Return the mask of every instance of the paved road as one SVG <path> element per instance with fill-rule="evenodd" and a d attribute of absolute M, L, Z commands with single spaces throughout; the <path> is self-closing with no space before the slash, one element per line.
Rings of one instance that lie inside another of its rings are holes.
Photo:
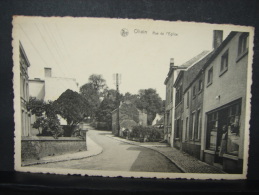
<path fill-rule="evenodd" d="M 109 132 L 93 130 L 88 131 L 88 136 L 99 145 L 103 148 L 103 152 L 96 156 L 83 159 L 79 160 L 75 160 L 62 162 L 52 163 L 39 165 L 35 165 L 35 167 L 65 168 L 76 169 L 94 170 L 129 171 L 157 172 L 181 172 L 174 164 L 165 157 L 159 153 L 150 149 L 145 148 L 118 141 L 106 136 Z"/>

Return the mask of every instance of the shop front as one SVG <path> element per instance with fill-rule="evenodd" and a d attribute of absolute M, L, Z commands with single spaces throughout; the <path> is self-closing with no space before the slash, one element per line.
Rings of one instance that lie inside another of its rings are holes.
<path fill-rule="evenodd" d="M 207 163 L 218 167 L 229 173 L 238 173 L 242 172 L 242 160 L 238 159 L 239 150 L 240 142 L 240 126 L 241 106 L 242 102 L 240 98 L 237 100 L 206 113 L 207 120 L 206 141 L 206 149 L 204 152 L 204 161 Z"/>

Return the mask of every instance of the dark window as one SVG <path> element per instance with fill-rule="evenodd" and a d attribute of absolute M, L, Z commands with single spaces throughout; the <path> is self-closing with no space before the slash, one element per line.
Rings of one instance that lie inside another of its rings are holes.
<path fill-rule="evenodd" d="M 176 89 L 176 94 L 175 105 L 178 105 L 182 100 L 182 85 L 180 86 Z"/>
<path fill-rule="evenodd" d="M 239 56 L 247 52 L 248 50 L 248 37 L 249 33 L 244 33 L 239 37 L 238 52 L 238 56 Z"/>
<path fill-rule="evenodd" d="M 213 79 L 213 67 L 211 67 L 208 71 L 208 78 L 207 83 L 208 85 L 212 83 Z"/>
<path fill-rule="evenodd" d="M 214 112 L 214 113 L 208 115 L 207 118 L 208 116 L 207 131 L 208 131 L 207 136 L 207 149 L 213 150 L 214 151 L 216 150 L 217 142 L 217 138 L 218 122 L 218 112 Z"/>
<path fill-rule="evenodd" d="M 198 110 L 197 115 L 197 124 L 195 128 L 195 139 L 198 140 L 200 139 L 201 123 L 201 115 L 200 110 Z"/>
<path fill-rule="evenodd" d="M 203 83 L 202 80 L 199 80 L 198 91 L 200 92 L 201 91 L 203 87 Z"/>
<path fill-rule="evenodd" d="M 228 50 L 222 55 L 221 59 L 220 74 L 220 75 L 228 69 Z"/>
<path fill-rule="evenodd" d="M 180 118 L 179 120 L 178 118 L 176 121 L 176 129 L 175 138 L 179 138 L 180 136 L 180 130 L 181 126 L 180 128 L 181 122 Z"/>
<path fill-rule="evenodd" d="M 194 99 L 196 95 L 196 87 L 194 85 L 193 88 L 192 93 Z"/>
<path fill-rule="evenodd" d="M 193 140 L 194 138 L 195 123 L 195 113 L 196 112 L 192 113 L 191 117 L 191 121 L 190 134 L 190 139 Z"/>
<path fill-rule="evenodd" d="M 188 136 L 189 128 L 188 130 L 189 124 L 188 125 L 189 121 L 189 118 L 187 116 L 186 121 L 186 125 L 185 136 L 185 140 L 188 140 Z"/>
<path fill-rule="evenodd" d="M 186 103 L 188 109 L 189 106 L 189 90 L 187 93 L 187 102 Z"/>

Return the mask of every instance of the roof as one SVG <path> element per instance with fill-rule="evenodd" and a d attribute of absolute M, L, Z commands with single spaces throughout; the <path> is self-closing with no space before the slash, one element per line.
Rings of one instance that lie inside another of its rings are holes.
<path fill-rule="evenodd" d="M 185 71 L 183 81 L 183 92 L 185 92 L 189 87 L 192 83 L 203 68 L 205 64 L 209 59 L 212 55 L 213 54 L 212 52 L 208 54 L 203 58 L 199 61 L 194 64 Z"/>
<path fill-rule="evenodd" d="M 184 67 L 189 68 L 190 67 L 199 61 L 207 55 L 207 54 L 211 51 L 205 50 L 203 51 L 199 54 L 194 57 L 183 64 L 182 63 L 181 67 Z"/>
<path fill-rule="evenodd" d="M 23 56 L 24 56 L 26 63 L 27 61 L 27 66 L 30 67 L 30 63 L 28 59 L 25 51 L 21 42 L 22 41 L 19 41 L 19 45 L 20 51 L 21 51 Z"/>
<path fill-rule="evenodd" d="M 184 94 L 189 87 L 190 87 L 194 80 L 198 79 L 197 78 L 206 68 L 218 55 L 225 47 L 230 40 L 238 33 L 233 31 L 227 36 L 227 37 L 221 44 L 220 46 L 208 54 L 202 59 L 188 68 L 185 73 L 183 84 L 183 92 Z"/>
<path fill-rule="evenodd" d="M 184 72 L 189 72 L 189 70 L 192 70 L 191 76 L 196 76 L 194 75 L 196 70 L 200 68 L 200 67 L 197 67 L 197 63 L 198 65 L 202 60 L 203 62 L 205 58 L 206 60 L 210 51 L 206 50 L 204 50 L 204 51 L 200 53 L 186 62 L 180 66 L 178 66 L 183 68 L 177 76 L 177 77 L 174 83 L 174 87 L 175 87 L 182 76 L 183 76 Z M 185 81 L 186 80 L 185 77 L 187 76 L 184 76 Z M 195 71 L 193 71 L 194 69 Z"/>

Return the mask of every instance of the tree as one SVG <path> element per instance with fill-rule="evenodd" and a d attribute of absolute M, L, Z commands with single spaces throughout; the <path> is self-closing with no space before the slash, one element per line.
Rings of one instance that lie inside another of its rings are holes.
<path fill-rule="evenodd" d="M 148 125 L 151 125 L 156 115 L 156 113 L 160 113 L 163 112 L 163 102 L 161 98 L 157 93 L 155 89 L 149 88 L 150 89 L 145 89 L 139 90 L 139 100 L 137 103 L 137 107 L 140 109 L 144 109 L 147 111 L 148 117 L 148 122 L 147 120 Z"/>
<path fill-rule="evenodd" d="M 112 116 L 111 112 L 117 108 L 118 107 L 117 100 L 117 91 L 113 89 L 109 89 L 111 90 L 107 90 L 104 98 L 102 101 L 98 110 L 96 113 L 96 120 L 99 122 L 104 122 L 107 124 L 107 128 L 110 129 L 112 128 Z M 123 94 L 119 94 L 119 101 L 121 101 L 123 96 L 121 95 Z"/>
<path fill-rule="evenodd" d="M 62 135 L 63 132 L 58 118 L 57 117 L 55 108 L 53 106 L 53 102 L 50 101 L 46 103 L 42 100 L 37 99 L 34 97 L 30 97 L 27 106 L 28 112 L 29 110 L 33 116 L 34 114 L 37 118 L 32 127 L 38 129 L 39 133 L 38 135 L 45 136 L 52 136 L 55 138 Z"/>
<path fill-rule="evenodd" d="M 93 117 L 94 117 L 96 112 L 98 109 L 100 105 L 100 97 L 98 92 L 93 86 L 91 83 L 87 83 L 80 87 L 80 94 L 87 100 L 89 104 L 90 116 Z"/>
<path fill-rule="evenodd" d="M 91 76 L 90 74 L 88 81 L 98 93 L 102 93 L 107 87 L 105 79 L 101 76 L 103 75 L 93 74 Z"/>
<path fill-rule="evenodd" d="M 75 128 L 79 122 L 80 122 L 86 117 L 90 115 L 89 105 L 88 101 L 79 94 L 76 92 L 69 89 L 68 89 L 60 95 L 58 99 L 54 101 L 53 105 L 54 105 L 56 109 L 58 114 L 67 121 L 67 125 L 72 135 L 75 130 Z"/>
<path fill-rule="evenodd" d="M 125 101 L 129 101 L 133 104 L 137 106 L 140 102 L 140 98 L 139 95 L 135 94 L 132 94 L 128 92 L 126 93 L 125 94 L 123 97 L 124 102 Z"/>

